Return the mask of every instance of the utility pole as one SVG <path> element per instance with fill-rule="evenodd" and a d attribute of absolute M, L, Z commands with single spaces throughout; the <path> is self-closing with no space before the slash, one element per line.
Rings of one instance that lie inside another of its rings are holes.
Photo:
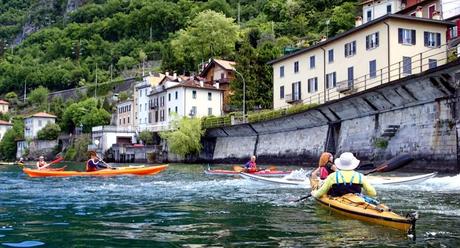
<path fill-rule="evenodd" d="M 97 61 L 96 64 L 96 69 L 95 84 L 96 82 L 95 89 L 95 98 L 97 98 L 97 93 L 98 79 L 97 72 L 98 74 L 98 70 Z"/>
<path fill-rule="evenodd" d="M 112 72 L 113 68 L 113 64 L 111 64 L 110 67 L 110 82 L 114 81 L 113 80 L 112 74 L 113 76 Z"/>
<path fill-rule="evenodd" d="M 23 102 L 25 103 L 27 97 L 27 93 L 26 89 L 27 85 L 27 81 L 25 79 L 24 86 L 24 97 Z"/>

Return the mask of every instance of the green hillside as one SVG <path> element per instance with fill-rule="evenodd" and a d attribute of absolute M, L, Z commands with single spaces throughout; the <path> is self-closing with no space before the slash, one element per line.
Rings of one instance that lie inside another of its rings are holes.
<path fill-rule="evenodd" d="M 353 27 L 354 17 L 359 10 L 355 0 L 218 0 L 202 1 L 180 0 L 175 1 L 157 0 L 86 0 L 85 4 L 72 13 L 65 13 L 67 0 L 0 0 L 0 96 L 12 91 L 20 93 L 25 82 L 30 90 L 41 85 L 52 91 L 90 84 L 95 81 L 96 67 L 99 81 L 109 81 L 111 71 L 114 77 L 121 75 L 136 75 L 142 62 L 155 61 L 162 61 L 160 69 L 185 73 L 196 71 L 199 63 L 213 57 L 235 60 L 241 64 L 236 68 L 244 73 L 248 87 L 248 107 L 271 107 L 271 69 L 264 63 L 281 55 L 284 48 L 290 46 L 294 47 L 305 46 L 317 41 L 328 32 L 329 37 Z M 27 25 L 40 28 L 13 49 L 9 46 Z M 233 86 L 237 92 L 233 100 L 236 107 L 240 105 L 240 82 L 236 81 Z M 326 20 L 330 20 L 328 26 Z"/>

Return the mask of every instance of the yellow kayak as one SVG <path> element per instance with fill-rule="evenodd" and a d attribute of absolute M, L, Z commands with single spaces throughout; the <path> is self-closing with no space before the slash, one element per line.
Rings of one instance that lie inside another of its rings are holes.
<path fill-rule="evenodd" d="M 405 231 L 410 234 L 414 233 L 415 229 L 415 223 L 417 219 L 417 214 L 413 213 L 407 214 L 406 217 L 396 214 L 388 207 L 382 204 L 375 205 L 367 202 L 361 197 L 359 195 L 351 194 L 347 194 L 340 197 L 335 197 L 324 195 L 319 198 L 315 198 L 319 203 L 336 212 L 349 217 L 368 222 L 386 226 Z"/>
<path fill-rule="evenodd" d="M 146 167 L 142 166 L 128 167 L 120 167 L 112 169 L 106 169 L 95 171 L 90 172 L 70 171 L 57 171 L 41 170 L 25 168 L 22 170 L 31 177 L 58 177 L 81 176 L 106 176 L 129 175 L 151 175 L 156 174 L 166 169 L 169 165 L 160 165 L 158 166 L 154 166 Z"/>

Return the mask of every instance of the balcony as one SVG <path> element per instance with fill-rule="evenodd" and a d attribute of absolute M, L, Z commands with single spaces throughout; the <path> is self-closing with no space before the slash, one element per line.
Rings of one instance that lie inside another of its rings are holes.
<path fill-rule="evenodd" d="M 291 103 L 289 104 L 296 103 L 302 101 L 300 95 L 297 95 L 287 94 L 286 93 L 285 98 L 286 103 Z"/>
<path fill-rule="evenodd" d="M 343 93 L 348 92 L 352 92 L 354 88 L 354 80 L 345 80 L 337 83 L 337 87 L 336 87 L 338 92 Z"/>

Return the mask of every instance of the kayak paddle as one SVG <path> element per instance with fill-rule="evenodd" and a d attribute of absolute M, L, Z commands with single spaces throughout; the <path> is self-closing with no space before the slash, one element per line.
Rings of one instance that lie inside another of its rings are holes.
<path fill-rule="evenodd" d="M 243 167 L 235 165 L 234 167 L 233 165 L 233 170 L 237 172 L 244 172 L 245 170 Z"/>
<path fill-rule="evenodd" d="M 406 154 L 402 154 L 387 161 L 382 164 L 374 169 L 367 171 L 362 174 L 367 175 L 377 172 L 388 172 L 393 171 L 402 167 L 413 161 L 413 159 L 410 155 Z M 295 202 L 303 201 L 304 200 L 310 197 L 311 197 L 311 193 L 294 201 Z"/>

